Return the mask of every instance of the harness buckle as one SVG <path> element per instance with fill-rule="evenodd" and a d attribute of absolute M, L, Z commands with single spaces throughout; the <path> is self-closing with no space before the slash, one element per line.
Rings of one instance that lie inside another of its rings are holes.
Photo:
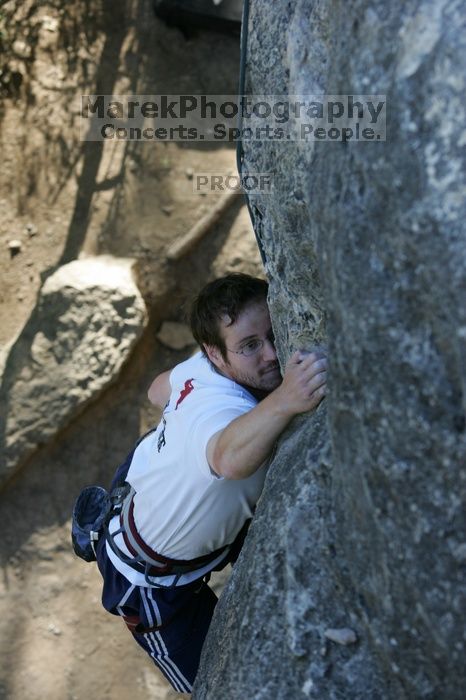
<path fill-rule="evenodd" d="M 126 483 L 121 486 L 114 488 L 110 494 L 111 510 L 110 516 L 112 516 L 120 513 L 122 509 L 124 503 L 127 496 L 131 490 L 130 484 Z"/>

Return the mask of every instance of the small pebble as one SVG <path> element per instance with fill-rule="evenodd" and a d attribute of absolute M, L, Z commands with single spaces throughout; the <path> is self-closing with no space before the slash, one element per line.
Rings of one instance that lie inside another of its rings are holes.
<path fill-rule="evenodd" d="M 28 223 L 26 226 L 26 230 L 29 236 L 32 237 L 36 236 L 38 232 L 38 231 L 37 227 L 33 224 L 32 223 Z"/>
<path fill-rule="evenodd" d="M 13 257 L 19 253 L 22 249 L 22 245 L 21 241 L 17 240 L 10 240 L 8 244 L 8 246 L 10 253 L 11 257 Z"/>
<path fill-rule="evenodd" d="M 187 168 L 185 171 L 185 173 L 186 177 L 190 180 L 192 180 L 194 175 L 194 171 L 193 168 Z"/>
<path fill-rule="evenodd" d="M 173 212 L 175 206 L 169 205 L 166 206 L 162 206 L 161 208 L 164 213 L 168 216 Z"/>
<path fill-rule="evenodd" d="M 357 642 L 357 635 L 352 629 L 348 628 L 338 628 L 340 629 L 329 628 L 324 632 L 324 636 L 328 639 L 338 644 L 345 645 L 349 645 L 353 644 Z"/>

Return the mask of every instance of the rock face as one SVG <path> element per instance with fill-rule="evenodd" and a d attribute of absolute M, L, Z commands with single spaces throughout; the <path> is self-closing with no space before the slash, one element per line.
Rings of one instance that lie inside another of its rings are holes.
<path fill-rule="evenodd" d="M 327 342 L 331 360 L 329 396 L 315 414 L 298 418 L 281 440 L 245 547 L 218 607 L 206 644 L 193 698 L 283 698 L 412 700 L 419 698 L 461 700 L 466 682 L 464 624 L 466 608 L 465 536 L 466 434 L 466 266 L 465 59 L 464 3 L 433 0 L 415 2 L 279 0 L 273 4 L 253 3 L 249 24 L 248 69 L 250 94 L 387 94 L 387 141 L 375 143 L 246 143 L 245 163 L 251 172 L 275 172 L 275 197 L 252 197 L 254 215 L 260 228 L 271 285 L 271 307 L 281 359 L 298 346 Z"/>
<path fill-rule="evenodd" d="M 1 437 L 4 447 L 4 460 L 0 468 L 0 482 L 4 481 L 21 461 L 35 448 L 57 433 L 70 419 L 115 378 L 143 330 L 146 322 L 146 308 L 131 273 L 132 261 L 102 256 L 74 261 L 58 269 L 43 285 L 37 306 L 23 332 L 10 350 L 5 363 L 0 395 Z"/>

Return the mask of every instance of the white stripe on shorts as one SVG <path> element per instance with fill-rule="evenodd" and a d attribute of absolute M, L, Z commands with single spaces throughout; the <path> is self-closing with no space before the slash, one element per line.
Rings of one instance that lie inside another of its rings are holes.
<path fill-rule="evenodd" d="M 157 656 L 157 660 L 164 669 L 169 677 L 173 679 L 181 692 L 191 692 L 192 687 L 176 664 L 170 657 L 162 636 L 159 632 L 153 632 L 143 636 L 151 643 L 151 647 L 154 648 L 154 652 Z M 147 589 L 141 589 L 141 594 L 150 626 L 154 626 L 154 616 L 158 624 L 162 624 L 161 615 L 158 607 L 152 596 L 152 591 L 150 588 L 147 595 Z"/>

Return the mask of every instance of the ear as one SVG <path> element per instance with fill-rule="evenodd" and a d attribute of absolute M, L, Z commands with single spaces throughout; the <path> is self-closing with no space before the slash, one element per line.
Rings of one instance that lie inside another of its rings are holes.
<path fill-rule="evenodd" d="M 220 351 L 218 347 L 211 345 L 204 345 L 203 347 L 205 352 L 209 359 L 217 368 L 221 370 L 225 364 L 225 362 Z"/>

